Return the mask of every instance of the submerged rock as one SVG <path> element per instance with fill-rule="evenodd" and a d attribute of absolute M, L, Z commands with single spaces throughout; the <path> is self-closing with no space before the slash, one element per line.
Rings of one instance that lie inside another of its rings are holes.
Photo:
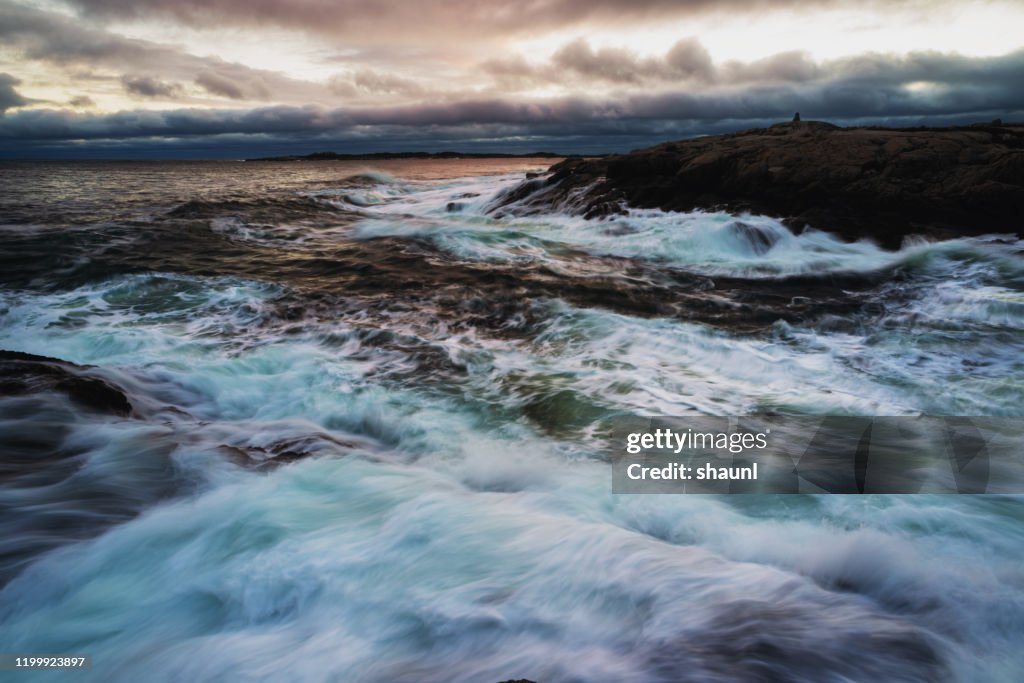
<path fill-rule="evenodd" d="M 235 445 L 231 444 L 221 444 L 218 449 L 237 465 L 259 469 L 267 469 L 307 458 L 326 455 L 341 456 L 353 450 L 371 447 L 368 441 L 356 439 L 341 439 L 323 432 L 292 436 L 285 436 L 272 441 L 269 445 L 259 446 L 248 444 Z"/>
<path fill-rule="evenodd" d="M 14 351 L 0 350 L 0 395 L 16 395 L 29 394 L 40 391 L 57 391 L 65 394 L 80 406 L 99 412 L 128 417 L 132 411 L 132 406 L 124 391 L 106 380 L 88 374 L 90 366 L 82 366 L 63 360 Z"/>
<path fill-rule="evenodd" d="M 588 219 L 618 213 L 629 207 L 684 211 L 698 209 L 746 211 L 782 218 L 792 230 L 810 226 L 835 233 L 846 239 L 872 238 L 886 247 L 898 247 L 906 235 L 921 234 L 941 238 L 997 232 L 1021 233 L 1019 208 L 1024 205 L 1024 126 L 996 123 L 941 129 L 842 128 L 823 122 L 795 121 L 737 133 L 671 142 L 625 154 L 596 159 L 571 158 L 554 165 L 541 193 L 536 179 L 527 181 L 506 195 L 504 205 L 522 201 L 532 193 L 552 207 L 570 204 Z"/>

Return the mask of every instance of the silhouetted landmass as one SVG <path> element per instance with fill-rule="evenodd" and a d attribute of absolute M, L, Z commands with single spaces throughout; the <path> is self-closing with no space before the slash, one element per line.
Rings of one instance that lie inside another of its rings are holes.
<path fill-rule="evenodd" d="M 629 207 L 684 211 L 700 209 L 755 213 L 778 217 L 797 232 L 807 226 L 832 232 L 846 239 L 872 238 L 886 247 L 898 247 L 906 235 L 921 234 L 942 238 L 1000 232 L 1021 234 L 1024 202 L 1024 125 L 993 123 L 950 128 L 841 128 L 824 122 L 796 121 L 737 133 L 664 143 L 653 147 L 596 159 L 569 158 L 553 166 L 548 178 L 528 180 L 507 195 L 496 209 L 524 213 L 569 207 L 589 218 L 621 213 Z"/>

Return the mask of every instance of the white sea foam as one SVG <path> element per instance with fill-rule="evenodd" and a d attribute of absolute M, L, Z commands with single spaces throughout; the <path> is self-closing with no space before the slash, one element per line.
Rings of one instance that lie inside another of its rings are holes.
<path fill-rule="evenodd" d="M 425 237 L 460 258 L 489 260 L 518 259 L 526 256 L 557 261 L 567 249 L 579 249 L 593 255 L 643 259 L 713 275 L 768 277 L 835 272 L 869 272 L 914 263 L 952 258 L 1002 257 L 1002 266 L 1012 269 L 1018 277 L 1024 276 L 1024 267 L 1016 256 L 1024 245 L 997 235 L 937 243 L 913 239 L 897 252 L 886 251 L 867 240 L 849 243 L 812 228 L 797 236 L 775 219 L 762 216 L 699 211 L 684 213 L 631 209 L 623 215 L 591 221 L 564 211 L 518 217 L 506 214 L 497 219 L 487 212 L 495 195 L 517 183 L 517 176 L 497 176 L 419 185 L 386 186 L 373 192 L 395 199 L 374 204 L 354 233 L 363 238 L 386 236 Z"/>
<path fill-rule="evenodd" d="M 897 253 L 812 232 L 795 237 L 769 218 L 639 212 L 591 225 L 568 215 L 495 220 L 482 213 L 496 190 L 516 181 L 508 177 L 403 184 L 399 190 L 373 188 L 400 182 L 381 176 L 362 195 L 363 222 L 328 237 L 418 236 L 462 259 L 559 261 L 580 254 L 625 257 L 707 273 L 768 276 L 886 268 L 907 271 L 882 289 L 878 310 L 816 327 L 778 323 L 767 335 L 745 336 L 666 318 L 643 319 L 554 300 L 535 301 L 537 331 L 524 339 L 496 339 L 476 330 L 453 332 L 425 311 L 395 318 L 386 330 L 398 343 L 380 343 L 381 320 L 325 315 L 293 331 L 274 312 L 285 287 L 231 278 L 131 275 L 57 292 L 0 294 L 0 347 L 96 364 L 128 391 L 141 417 L 105 421 L 54 402 L 85 452 L 78 477 L 137 492 L 138 503 L 96 538 L 63 546 L 36 559 L 0 592 L 5 650 L 92 654 L 95 669 L 75 676 L 94 681 L 496 681 L 522 677 L 540 681 L 667 681 L 684 671 L 701 681 L 772 680 L 819 681 L 825 667 L 843 681 L 933 681 L 947 668 L 956 681 L 1017 682 L 1024 667 L 1024 578 L 1019 561 L 1024 541 L 1020 500 L 1000 497 L 613 496 L 607 463 L 599 458 L 587 420 L 604 414 L 731 414 L 762 410 L 839 414 L 1008 414 L 1024 401 L 1020 246 L 991 239 L 909 244 Z M 231 464 L 222 447 L 265 452 L 282 442 L 302 442 L 313 457 L 267 472 Z M 452 362 L 453 372 L 420 368 L 417 353 L 426 349 Z M 64 484 L 44 499 L 51 512 L 77 507 Z M 163 476 L 176 485 L 171 493 L 144 488 Z M 23 493 L 5 491 L 0 503 L 16 509 Z"/>

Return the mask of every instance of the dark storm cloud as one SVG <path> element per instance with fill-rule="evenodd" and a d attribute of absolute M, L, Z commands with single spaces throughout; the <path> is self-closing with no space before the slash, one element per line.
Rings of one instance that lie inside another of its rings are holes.
<path fill-rule="evenodd" d="M 176 98 L 183 95 L 183 89 L 180 83 L 167 82 L 148 76 L 126 76 L 122 77 L 121 82 L 126 92 L 133 95 L 150 98 Z"/>
<path fill-rule="evenodd" d="M 528 31 L 534 33 L 580 24 L 618 24 L 624 21 L 670 19 L 691 16 L 712 11 L 727 13 L 796 8 L 801 9 L 854 5 L 848 0 L 629 0 L 524 0 L 520 2 L 482 2 L 478 0 L 312 0 L 105 0 L 69 0 L 85 16 L 125 19 L 168 17 L 197 27 L 217 24 L 289 26 L 359 41 L 392 40 L 396 37 L 419 38 L 456 36 L 463 43 L 494 35 Z M 899 5 L 920 6 L 916 0 L 890 0 L 886 2 L 859 2 L 857 6 L 876 5 L 891 7 Z"/>
<path fill-rule="evenodd" d="M 33 60 L 43 60 L 58 63 L 96 63 L 109 62 L 130 63 L 141 67 L 160 60 L 175 59 L 179 53 L 172 48 L 117 36 L 85 26 L 71 18 L 26 7 L 7 2 L 0 2 L 0 37 L 7 45 L 21 49 L 26 57 Z"/>
<path fill-rule="evenodd" d="M 25 106 L 32 101 L 20 95 L 15 88 L 21 81 L 10 74 L 4 73 L 0 73 L 0 114 L 11 108 Z"/>
<path fill-rule="evenodd" d="M 0 137 L 7 139 L 74 140 L 232 135 L 300 135 L 357 134 L 367 139 L 397 131 L 417 131 L 423 140 L 454 128 L 479 133 L 501 129 L 507 135 L 601 135 L 612 129 L 638 135 L 658 130 L 711 128 L 728 121 L 736 129 L 761 120 L 786 120 L 797 110 L 807 118 L 887 120 L 912 117 L 923 120 L 962 116 L 1014 118 L 1024 111 L 1024 50 L 1001 58 L 973 59 L 958 56 L 925 54 L 898 58 L 851 59 L 835 71 L 843 76 L 807 81 L 798 65 L 794 82 L 629 95 L 603 98 L 568 97 L 528 102 L 496 98 L 397 106 L 335 108 L 277 106 L 244 110 L 181 109 L 170 111 L 128 111 L 111 114 L 92 114 L 50 110 L 22 110 L 7 115 L 0 123 Z M 787 74 L 801 59 L 787 56 L 772 68 Z M 926 86 L 909 88 L 905 84 L 926 82 Z"/>
<path fill-rule="evenodd" d="M 903 56 L 867 54 L 819 62 L 796 50 L 749 62 L 715 62 L 697 38 L 686 38 L 654 57 L 578 40 L 568 41 L 541 63 L 493 46 L 488 53 L 507 55 L 466 71 L 481 50 L 463 51 L 455 59 L 442 55 L 448 44 L 410 45 L 397 38 L 405 29 L 388 24 L 392 14 L 427 37 L 441 26 L 470 42 L 504 26 L 519 25 L 525 15 L 544 16 L 549 26 L 587 20 L 650 17 L 706 10 L 712 2 L 585 2 L 573 0 L 528 0 L 517 5 L 456 0 L 428 5 L 392 2 L 243 2 L 232 0 L 165 2 L 76 1 L 87 17 L 121 18 L 162 13 L 197 22 L 204 15 L 215 29 L 220 14 L 244 24 L 243 8 L 259 21 L 283 26 L 274 13 L 311 17 L 350 8 L 350 21 L 393 31 L 386 46 L 369 45 L 358 36 L 337 59 L 339 73 L 323 85 L 211 57 L 199 57 L 173 46 L 111 34 L 87 20 L 0 1 L 0 43 L 28 60 L 55 65 L 76 83 L 65 99 L 90 80 L 106 88 L 119 81 L 133 96 L 180 100 L 177 109 L 161 111 L 88 112 L 89 102 L 69 103 L 76 109 L 45 109 L 21 96 L 10 77 L 0 77 L 0 137 L 8 157 L 13 149 L 141 149 L 147 146 L 213 149 L 221 139 L 239 147 L 245 139 L 269 147 L 291 141 L 341 140 L 366 150 L 393 143 L 414 150 L 446 140 L 466 140 L 466 145 L 559 143 L 559 149 L 607 150 L 638 142 L 744 128 L 790 118 L 795 110 L 808 117 L 860 123 L 913 124 L 1020 117 L 1024 107 L 1024 51 L 993 58 L 970 58 L 951 53 L 921 52 Z M 240 102 L 274 102 L 278 105 L 225 109 L 187 108 L 207 96 Z M 766 9 L 780 4 L 755 0 L 734 0 L 730 8 Z M 539 99 L 521 94 L 535 89 L 575 94 Z M 339 109 L 310 103 L 347 103 Z M 825 0 L 807 0 L 812 5 L 836 4 Z"/>
<path fill-rule="evenodd" d="M 508 152 L 525 153 L 543 151 L 584 154 L 628 151 L 671 139 L 730 132 L 743 128 L 762 127 L 778 122 L 777 118 L 710 121 L 670 120 L 649 121 L 639 125 L 634 122 L 610 121 L 589 125 L 584 135 L 574 126 L 562 124 L 527 131 L 518 126 L 484 125 L 433 129 L 428 137 L 418 128 L 391 128 L 368 135 L 361 131 L 326 131 L 318 133 L 228 134 L 212 136 L 98 139 L 75 145 L 59 140 L 6 140 L 0 147 L 0 158 L 111 159 L 165 158 L 182 159 L 235 159 L 277 155 L 305 154 L 327 150 L 354 153 L 389 151 L 422 151 L 463 150 L 469 152 Z M 886 125 L 890 126 L 965 125 L 977 122 L 977 114 L 956 114 L 940 116 L 919 116 L 852 118 L 832 119 L 838 125 Z"/>
<path fill-rule="evenodd" d="M 138 72 L 145 72 L 148 78 L 164 81 L 195 82 L 207 93 L 232 99 L 277 99 L 306 101 L 322 88 L 316 84 L 290 78 L 275 72 L 257 69 L 211 57 L 199 57 L 170 46 L 121 36 L 88 26 L 69 17 L 0 1 L 0 42 L 18 50 L 29 60 L 42 61 L 65 66 L 94 65 L 128 72 L 123 74 L 126 79 L 135 80 Z M 158 91 L 141 82 L 138 89 L 126 84 L 126 88 L 135 95 L 156 96 Z"/>

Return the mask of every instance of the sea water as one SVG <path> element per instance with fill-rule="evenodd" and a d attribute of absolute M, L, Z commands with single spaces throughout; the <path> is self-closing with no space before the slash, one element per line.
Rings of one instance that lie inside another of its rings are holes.
<path fill-rule="evenodd" d="M 638 210 L 587 222 L 566 205 L 541 213 L 497 206 L 527 171 L 544 172 L 544 160 L 360 162 L 0 164 L 0 347 L 81 364 L 126 393 L 134 410 L 128 418 L 99 414 L 56 392 L 0 397 L 0 444 L 30 461 L 0 483 L 0 640 L 3 652 L 90 654 L 91 672 L 3 672 L 10 680 L 407 682 L 532 680 L 549 682 L 766 681 L 1020 681 L 1024 667 L 1024 507 L 1017 496 L 613 496 L 610 466 L 601 453 L 601 424 L 621 415 L 856 414 L 1018 415 L 1024 401 L 1024 245 L 1008 236 L 905 243 L 899 251 L 840 241 L 818 229 L 795 235 L 773 218 Z M 783 301 L 760 298 L 780 289 L 800 291 Z M 713 313 L 693 312 L 701 301 L 716 301 Z"/>

